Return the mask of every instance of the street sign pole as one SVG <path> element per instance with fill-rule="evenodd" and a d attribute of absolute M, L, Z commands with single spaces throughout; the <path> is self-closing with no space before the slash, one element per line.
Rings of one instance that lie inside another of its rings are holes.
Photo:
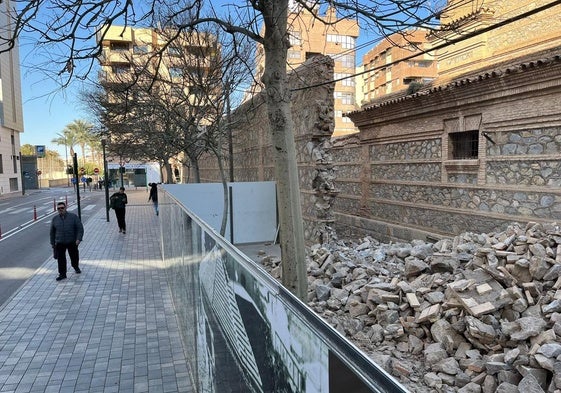
<path fill-rule="evenodd" d="M 74 171 L 74 175 L 76 179 L 76 190 L 77 204 L 78 216 L 81 221 L 81 206 L 79 185 L 78 168 L 77 153 L 74 153 L 73 161 Z"/>

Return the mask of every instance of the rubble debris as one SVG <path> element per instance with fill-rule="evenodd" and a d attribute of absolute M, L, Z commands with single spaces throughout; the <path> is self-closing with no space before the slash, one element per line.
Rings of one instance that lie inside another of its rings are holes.
<path fill-rule="evenodd" d="M 416 240 L 410 243 L 383 244 L 370 237 L 352 241 L 333 240 L 329 243 L 313 245 L 308 251 L 309 305 L 330 324 L 345 335 L 373 359 L 385 359 L 382 365 L 412 392 L 561 392 L 561 230 L 558 224 L 530 223 L 526 225 L 513 223 L 504 232 L 486 234 L 464 233 L 452 239 L 444 239 L 432 244 Z M 264 257 L 263 264 L 278 280 L 280 261 Z"/>

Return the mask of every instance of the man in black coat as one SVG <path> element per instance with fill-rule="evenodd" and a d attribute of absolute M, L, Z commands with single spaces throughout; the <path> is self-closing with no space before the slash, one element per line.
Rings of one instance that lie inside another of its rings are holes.
<path fill-rule="evenodd" d="M 54 254 L 57 259 L 59 276 L 55 279 L 58 281 L 66 279 L 67 268 L 66 251 L 68 250 L 72 266 L 77 274 L 81 273 L 79 266 L 79 254 L 78 247 L 82 240 L 84 231 L 83 226 L 78 216 L 66 211 L 66 204 L 60 201 L 57 205 L 58 214 L 52 220 L 50 230 L 50 242 L 54 250 Z"/>

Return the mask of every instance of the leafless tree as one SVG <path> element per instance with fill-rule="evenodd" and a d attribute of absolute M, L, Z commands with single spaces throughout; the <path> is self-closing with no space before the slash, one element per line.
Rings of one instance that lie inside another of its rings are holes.
<path fill-rule="evenodd" d="M 298 297 L 305 300 L 307 296 L 306 261 L 295 147 L 290 106 L 290 91 L 287 87 L 287 53 L 289 46 L 287 19 L 288 11 L 303 7 L 314 13 L 324 11 L 329 6 L 336 8 L 339 17 L 347 17 L 359 20 L 363 27 L 385 36 L 412 26 L 426 25 L 437 10 L 434 0 L 387 0 L 358 2 L 351 0 L 342 1 L 326 0 L 253 0 L 225 2 L 219 7 L 201 0 L 182 1 L 114 2 L 78 2 L 71 0 L 12 0 L 13 24 L 5 31 L 0 31 L 0 50 L 8 50 L 16 44 L 16 39 L 24 40 L 27 35 L 34 39 L 33 43 L 42 53 L 35 58 L 43 59 L 42 68 L 64 78 L 60 82 L 65 85 L 74 78 L 87 79 L 101 50 L 94 39 L 103 25 L 148 26 L 174 26 L 178 32 L 189 31 L 199 26 L 213 24 L 234 35 L 242 35 L 264 47 L 265 65 L 262 81 L 265 87 L 274 157 L 278 195 L 281 232 L 282 276 L 283 284 Z"/>

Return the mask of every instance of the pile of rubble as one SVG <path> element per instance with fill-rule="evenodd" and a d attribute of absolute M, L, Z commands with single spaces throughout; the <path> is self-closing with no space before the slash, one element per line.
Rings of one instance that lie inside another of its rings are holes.
<path fill-rule="evenodd" d="M 413 392 L 561 392 L 561 229 L 558 225 L 532 223 L 525 226 L 513 224 L 504 232 L 489 234 L 465 233 L 453 239 L 445 239 L 434 244 L 417 241 L 395 244 L 382 244 L 367 236 L 358 243 L 338 241 L 328 244 L 316 245 L 309 250 L 309 305 L 330 324 L 347 337 Z M 278 261 L 264 257 L 263 262 L 274 277 L 279 275 Z"/>

